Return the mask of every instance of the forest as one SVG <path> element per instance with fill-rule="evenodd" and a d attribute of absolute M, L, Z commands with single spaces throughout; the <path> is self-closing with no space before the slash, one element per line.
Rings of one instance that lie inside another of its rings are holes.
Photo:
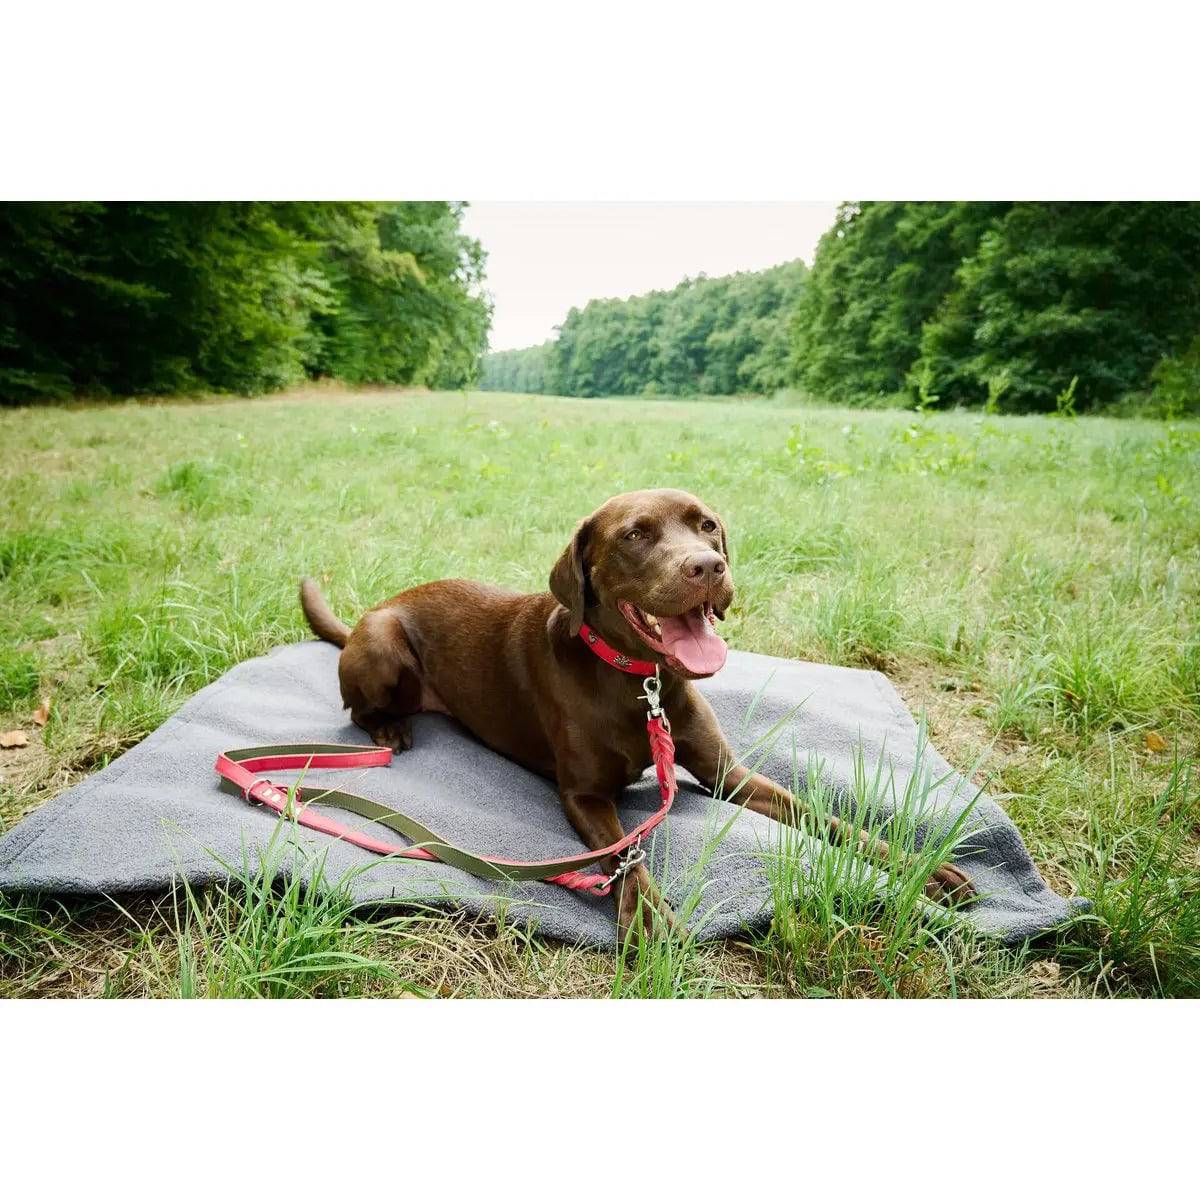
<path fill-rule="evenodd" d="M 989 411 L 1081 411 L 1120 404 L 1169 414 L 1200 410 L 1200 203 L 865 202 L 840 205 L 835 225 L 821 238 L 810 272 L 799 261 L 762 272 L 688 281 L 671 290 L 622 300 L 597 300 L 568 314 L 555 339 L 537 347 L 488 355 L 483 363 L 483 388 L 573 395 L 770 393 L 795 388 L 820 401 L 853 405 L 986 407 Z"/>
<path fill-rule="evenodd" d="M 538 347 L 489 355 L 484 361 L 482 383 L 485 389 L 593 397 L 636 393 L 672 395 L 771 393 L 790 383 L 789 329 L 784 315 L 793 311 L 801 296 L 808 271 L 803 262 L 798 260 L 760 272 L 686 280 L 670 291 L 658 291 L 626 300 L 594 300 L 581 310 L 572 308 L 556 339 Z"/>
<path fill-rule="evenodd" d="M 350 382 L 462 387 L 474 380 L 487 337 L 491 309 L 481 293 L 485 256 L 480 245 L 461 232 L 462 204 L 436 202 L 378 203 L 337 202 L 99 203 L 0 203 L 0 402 L 23 403 L 81 395 L 173 394 L 206 391 L 258 394 L 324 375 Z"/>
<path fill-rule="evenodd" d="M 491 314 L 485 275 L 485 248 L 462 232 L 463 204 L 447 202 L 0 203 L 0 403 L 21 404 L 78 396 L 229 392 L 254 396 L 322 376 L 347 382 L 570 395 L 769 395 L 786 391 L 837 404 L 1065 412 L 1103 408 L 1168 414 L 1200 412 L 1200 203 L 870 202 L 842 204 L 809 269 L 800 259 L 757 272 L 687 279 L 674 288 L 625 299 L 597 299 L 570 311 L 549 342 L 526 349 L 485 354 Z"/>

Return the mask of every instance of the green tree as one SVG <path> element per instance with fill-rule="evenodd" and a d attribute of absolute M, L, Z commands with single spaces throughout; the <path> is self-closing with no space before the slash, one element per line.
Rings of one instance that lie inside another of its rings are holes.
<path fill-rule="evenodd" d="M 1054 410 L 1055 399 L 1076 380 L 1075 402 L 1081 409 L 1105 404 L 1146 388 L 1158 363 L 1184 350 L 1200 330 L 1200 203 L 1017 203 L 982 236 L 974 253 L 963 260 L 938 316 L 923 330 L 918 370 L 924 370 L 944 399 L 963 404 L 982 403 L 993 380 L 1004 380 L 1003 405 L 1017 409 Z"/>
<path fill-rule="evenodd" d="M 795 379 L 817 396 L 844 403 L 874 403 L 900 398 L 923 407 L 935 402 L 1052 412 L 1067 389 L 1079 409 L 1147 391 L 1153 380 L 1176 409 L 1190 375 L 1185 350 L 1200 330 L 1200 205 L 1192 203 L 936 203 L 872 202 L 841 205 L 835 225 L 822 239 L 791 328 Z"/>
<path fill-rule="evenodd" d="M 24 402 L 79 393 L 168 393 L 206 388 L 252 394 L 288 385 L 308 374 L 332 374 L 351 381 L 389 381 L 461 386 L 475 377 L 491 314 L 481 294 L 483 250 L 460 232 L 462 205 L 434 204 L 221 202 L 217 203 L 0 204 L 0 401 Z"/>
<path fill-rule="evenodd" d="M 354 382 L 387 382 L 448 387 L 464 386 L 475 377 L 490 318 L 490 309 L 477 291 L 482 283 L 484 256 L 480 245 L 460 232 L 462 205 L 415 202 L 355 206 L 351 211 L 331 213 L 323 263 L 332 285 L 334 301 L 317 319 L 320 346 L 314 362 L 315 370 Z"/>
<path fill-rule="evenodd" d="M 548 375 L 552 350 L 552 342 L 532 347 L 491 353 L 484 357 L 481 376 L 481 387 L 485 390 L 533 394 L 550 394 L 554 389 L 549 384 Z"/>
<path fill-rule="evenodd" d="M 686 280 L 670 291 L 658 291 L 626 300 L 596 300 L 569 313 L 555 339 L 542 346 L 490 355 L 484 361 L 483 386 L 488 389 L 544 392 L 580 396 L 644 394 L 687 395 L 774 391 L 790 382 L 789 322 L 808 275 L 800 260 L 764 271 Z"/>
<path fill-rule="evenodd" d="M 833 227 L 820 240 L 809 281 L 797 310 L 792 329 L 795 379 L 813 394 L 842 403 L 870 403 L 905 392 L 919 351 L 922 328 L 940 306 L 965 255 L 973 252 L 983 231 L 1006 206 L 1002 204 L 874 202 L 842 204 Z"/>

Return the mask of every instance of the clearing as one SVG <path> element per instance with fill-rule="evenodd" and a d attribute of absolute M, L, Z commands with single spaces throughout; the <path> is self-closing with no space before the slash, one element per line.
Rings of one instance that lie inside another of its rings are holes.
<path fill-rule="evenodd" d="M 393 591 L 430 578 L 465 575 L 538 591 L 576 519 L 614 491 L 676 485 L 704 495 L 729 521 L 738 604 L 723 632 L 740 649 L 884 669 L 916 710 L 926 710 L 938 748 L 1001 798 L 1054 887 L 1096 899 L 1093 918 L 1021 955 L 975 941 L 936 946 L 878 923 L 836 927 L 802 908 L 763 936 L 674 954 L 647 970 L 618 973 L 613 958 L 434 913 L 363 925 L 330 902 L 244 890 L 114 904 L 0 901 L 0 995 L 388 994 L 503 995 L 1200 995 L 1200 839 L 1196 820 L 1200 721 L 1200 425 L 1133 420 L 1029 418 L 795 407 L 773 402 L 663 402 L 313 388 L 258 400 L 113 404 L 0 411 L 0 731 L 24 730 L 29 746 L 0 750 L 0 830 L 147 734 L 193 692 L 238 661 L 307 634 L 295 598 L 297 576 L 315 572 L 336 610 L 349 618 Z M 44 727 L 33 718 L 44 697 L 51 702 Z"/>

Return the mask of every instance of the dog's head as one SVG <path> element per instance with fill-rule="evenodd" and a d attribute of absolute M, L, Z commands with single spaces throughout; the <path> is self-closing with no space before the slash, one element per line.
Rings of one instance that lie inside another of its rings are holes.
<path fill-rule="evenodd" d="M 605 613 L 618 614 L 659 663 L 688 678 L 709 677 L 723 666 L 728 648 L 714 630 L 715 619 L 723 618 L 734 597 L 728 562 L 727 531 L 719 515 L 693 495 L 672 488 L 628 492 L 612 498 L 579 524 L 550 574 L 550 590 L 567 611 L 573 636 L 584 622 L 601 627 Z"/>

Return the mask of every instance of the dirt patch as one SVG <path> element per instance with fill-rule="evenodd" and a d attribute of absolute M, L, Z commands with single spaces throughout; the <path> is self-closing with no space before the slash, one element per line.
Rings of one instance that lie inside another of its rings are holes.
<path fill-rule="evenodd" d="M 998 788 L 989 785 L 1001 766 L 1013 755 L 1020 757 L 1022 748 L 1005 744 L 991 731 L 983 714 L 982 696 L 974 683 L 948 669 L 906 660 L 892 664 L 888 677 L 914 715 L 925 712 L 931 741 L 952 766 L 969 777 L 976 786 L 999 792 Z"/>
<path fill-rule="evenodd" d="M 40 734 L 31 732 L 29 745 L 18 749 L 0 750 L 0 836 L 52 796 L 57 794 L 82 778 L 83 773 L 54 765 L 53 757 L 42 741 Z"/>
<path fill-rule="evenodd" d="M 1001 782 L 1007 770 L 1027 766 L 1035 750 L 1022 740 L 992 732 L 984 715 L 982 695 L 971 682 L 948 670 L 909 661 L 898 665 L 888 677 L 914 714 L 925 711 L 932 743 L 948 762 L 991 798 L 1008 811 L 1008 791 Z M 1076 890 L 1073 878 L 1054 858 L 1038 853 L 1030 843 L 1037 865 L 1049 886 L 1061 894 L 1070 895 Z M 1037 989 L 1039 994 L 1047 989 L 1043 986 Z"/>

